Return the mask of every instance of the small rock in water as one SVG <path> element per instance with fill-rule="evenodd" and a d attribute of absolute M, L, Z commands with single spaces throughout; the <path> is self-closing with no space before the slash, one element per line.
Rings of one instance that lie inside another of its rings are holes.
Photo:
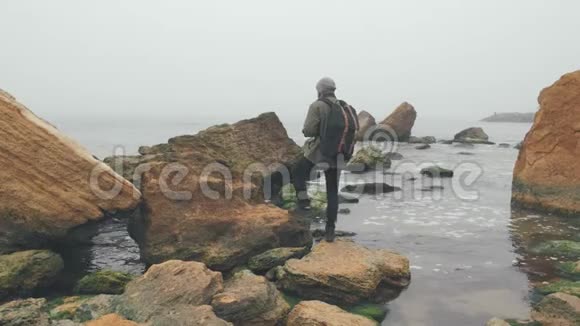
<path fill-rule="evenodd" d="M 338 214 L 345 215 L 347 215 L 351 213 L 351 210 L 348 208 L 341 208 L 343 209 L 339 209 Z"/>
<path fill-rule="evenodd" d="M 336 231 L 335 232 L 335 236 L 340 238 L 341 237 L 353 237 L 357 235 L 357 234 L 353 232 L 343 231 L 338 230 Z M 314 238 L 317 240 L 324 238 L 325 234 L 325 230 L 319 229 L 317 229 L 312 232 L 313 239 Z"/>
<path fill-rule="evenodd" d="M 417 146 L 414 148 L 418 150 L 424 150 L 429 149 L 432 147 L 428 144 L 425 144 Z"/>
<path fill-rule="evenodd" d="M 502 143 L 498 145 L 498 147 L 503 148 L 510 148 L 511 146 L 510 144 L 506 143 Z"/>
<path fill-rule="evenodd" d="M 364 184 L 348 185 L 341 189 L 342 192 L 354 193 L 372 195 L 377 194 L 388 193 L 401 190 L 400 188 L 391 186 L 385 183 L 366 183 Z"/>
<path fill-rule="evenodd" d="M 459 152 L 458 155 L 462 155 L 469 156 L 475 155 L 474 153 L 470 152 Z"/>
<path fill-rule="evenodd" d="M 421 174 L 433 178 L 450 178 L 454 176 L 454 172 L 451 170 L 445 169 L 438 166 L 430 166 L 432 167 L 428 167 L 421 170 Z"/>

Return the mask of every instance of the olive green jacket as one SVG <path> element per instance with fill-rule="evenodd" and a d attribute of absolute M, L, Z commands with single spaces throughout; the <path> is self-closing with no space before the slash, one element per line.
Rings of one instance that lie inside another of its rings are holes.
<path fill-rule="evenodd" d="M 304 156 L 310 161 L 315 164 L 322 163 L 324 162 L 323 156 L 320 149 L 320 124 L 327 116 L 332 107 L 319 100 L 318 100 L 311 104 L 304 124 L 303 131 L 302 131 L 305 137 L 309 137 L 304 146 Z M 326 98 L 333 102 L 337 101 L 336 97 L 332 96 L 327 96 Z"/>

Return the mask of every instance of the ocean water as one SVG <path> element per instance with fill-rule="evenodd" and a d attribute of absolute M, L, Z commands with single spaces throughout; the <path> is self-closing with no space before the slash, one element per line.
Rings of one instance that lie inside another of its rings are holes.
<path fill-rule="evenodd" d="M 383 325 L 444 325 L 451 326 L 482 325 L 492 317 L 528 319 L 532 297 L 532 284 L 554 278 L 558 257 L 539 257 L 530 255 L 524 245 L 530 229 L 539 230 L 533 238 L 538 242 L 544 235 L 543 230 L 560 230 L 549 234 L 551 238 L 568 237 L 578 234 L 578 222 L 535 213 L 513 210 L 510 205 L 512 172 L 518 153 L 517 149 L 486 145 L 476 145 L 472 148 L 460 148 L 450 145 L 434 144 L 431 149 L 421 151 L 409 144 L 398 144 L 395 150 L 404 155 L 404 161 L 395 161 L 388 174 L 344 174 L 342 185 L 363 182 L 383 181 L 402 188 L 402 191 L 378 196 L 362 196 L 360 204 L 343 206 L 350 208 L 351 214 L 339 216 L 338 229 L 357 233 L 355 240 L 369 247 L 390 249 L 406 255 L 411 260 L 412 284 L 395 300 L 387 304 L 388 313 Z M 161 143 L 174 136 L 193 133 L 222 121 L 165 118 L 145 120 L 85 121 L 62 119 L 53 123 L 101 158 L 117 153 L 135 154 L 139 146 Z M 473 121 L 438 118 L 418 120 L 413 133 L 418 136 L 434 136 L 440 139 L 451 139 L 455 133 L 472 126 L 482 126 L 492 141 L 514 145 L 523 139 L 531 124 L 485 123 Z M 130 237 L 106 224 L 90 256 L 89 269 L 111 268 L 125 270 L 142 271 L 143 267 L 138 261 L 138 252 Z M 419 174 L 420 169 L 431 164 L 456 169 L 456 178 L 441 181 L 421 178 Z M 285 123 L 289 134 L 298 143 L 302 143 L 299 118 Z M 313 188 L 324 186 L 322 180 L 312 184 Z M 432 185 L 442 186 L 444 189 L 426 190 Z M 459 155 L 467 151 L 472 155 Z"/>

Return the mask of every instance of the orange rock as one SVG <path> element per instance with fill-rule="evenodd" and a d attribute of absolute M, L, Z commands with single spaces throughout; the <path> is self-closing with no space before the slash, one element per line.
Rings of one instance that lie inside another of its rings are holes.
<path fill-rule="evenodd" d="M 143 166 L 148 171 L 143 174 L 142 189 L 144 200 L 144 217 L 133 224 L 136 240 L 140 244 L 142 257 L 149 263 L 157 263 L 170 259 L 203 261 L 211 269 L 223 271 L 248 261 L 251 257 L 277 247 L 303 247 L 311 241 L 308 225 L 300 222 L 286 211 L 264 202 L 262 177 L 270 175 L 280 167 L 289 164 L 301 155 L 301 150 L 288 136 L 284 127 L 275 114 L 268 113 L 255 118 L 228 125 L 214 126 L 195 135 L 175 137 L 166 144 L 157 145 L 147 149 L 148 154 L 141 157 Z"/>
<path fill-rule="evenodd" d="M 543 90 L 539 97 L 540 110 L 536 115 L 534 123 L 525 139 L 514 170 L 513 192 L 512 196 L 514 203 L 533 208 L 572 214 L 580 213 L 580 165 L 578 161 L 580 154 L 580 90 L 580 70 L 564 76 L 553 85 Z"/>
<path fill-rule="evenodd" d="M 377 326 L 376 322 L 364 317 L 348 313 L 340 308 L 320 301 L 304 301 L 296 305 L 288 317 L 287 325 L 290 326 L 371 326 Z"/>
<path fill-rule="evenodd" d="M 61 133 L 54 127 L 36 116 L 7 93 L 0 92 L 0 194 L 0 253 L 44 245 L 47 242 L 64 236 L 71 229 L 91 221 L 95 221 L 104 217 L 105 213 L 133 209 L 140 201 L 140 194 L 138 190 L 75 142 Z M 117 190 L 108 197 L 102 190 L 106 191 L 112 189 Z M 91 176 L 95 177 L 92 181 L 100 187 L 91 187 Z"/>
<path fill-rule="evenodd" d="M 414 125 L 417 115 L 416 111 L 412 105 L 406 102 L 404 102 L 390 115 L 377 126 L 377 130 L 383 130 L 390 134 L 394 133 L 397 141 L 407 141 L 411 135 L 412 129 Z M 377 132 L 376 130 L 373 134 Z"/>
<path fill-rule="evenodd" d="M 116 314 L 110 314 L 102 317 L 97 320 L 91 321 L 87 323 L 86 322 L 86 326 L 138 326 L 138 324 L 134 322 L 130 321 L 127 320 Z"/>

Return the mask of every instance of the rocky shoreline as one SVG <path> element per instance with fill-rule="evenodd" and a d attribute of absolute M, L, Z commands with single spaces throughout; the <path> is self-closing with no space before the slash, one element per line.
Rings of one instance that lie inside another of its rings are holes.
<path fill-rule="evenodd" d="M 140 155 L 105 158 L 103 163 L 31 112 L 6 93 L 0 91 L 0 126 L 5 136 L 0 141 L 0 151 L 14 154 L 13 159 L 0 155 L 4 167 L 0 175 L 6 182 L 0 196 L 0 302 L 0 325 L 15 326 L 146 325 L 376 325 L 385 318 L 384 305 L 398 297 L 411 283 L 410 259 L 387 249 L 371 249 L 344 237 L 332 243 L 314 241 L 311 224 L 318 219 L 324 219 L 326 204 L 322 193 L 314 215 L 306 216 L 295 211 L 295 195 L 289 187 L 293 163 L 302 155 L 301 149 L 289 136 L 275 113 L 266 113 L 252 119 L 212 127 L 193 135 L 173 137 L 166 143 L 139 148 Z M 514 173 L 513 202 L 521 205 L 578 216 L 577 197 L 580 173 L 576 168 L 578 122 L 564 117 L 579 117 L 580 71 L 569 75 L 542 92 L 537 120 L 522 145 Z M 481 127 L 466 128 L 447 141 L 411 135 L 417 112 L 411 104 L 404 103 L 378 125 L 368 112 L 360 112 L 359 150 L 347 168 L 348 173 L 383 173 L 404 157 L 398 153 L 384 152 L 374 141 L 401 141 L 417 145 L 416 150 L 430 151 L 431 146 L 447 145 L 460 148 L 495 145 Z M 104 270 L 85 275 L 57 298 L 45 295 L 60 284 L 67 261 L 58 248 L 86 245 L 96 233 L 94 226 L 109 218 L 127 218 L 131 236 L 140 247 L 141 260 L 149 266 L 143 275 Z M 494 319 L 488 325 L 553 325 L 573 325 L 580 320 L 580 260 L 580 238 L 555 239 L 538 244 L 525 242 L 525 253 L 566 257 L 560 280 L 534 286 L 541 299 L 534 305 L 531 322 Z M 368 182 L 346 185 L 341 192 L 370 195 L 400 191 L 400 186 Z M 454 171 L 434 165 L 421 169 L 420 176 L 431 179 L 456 178 Z"/>

